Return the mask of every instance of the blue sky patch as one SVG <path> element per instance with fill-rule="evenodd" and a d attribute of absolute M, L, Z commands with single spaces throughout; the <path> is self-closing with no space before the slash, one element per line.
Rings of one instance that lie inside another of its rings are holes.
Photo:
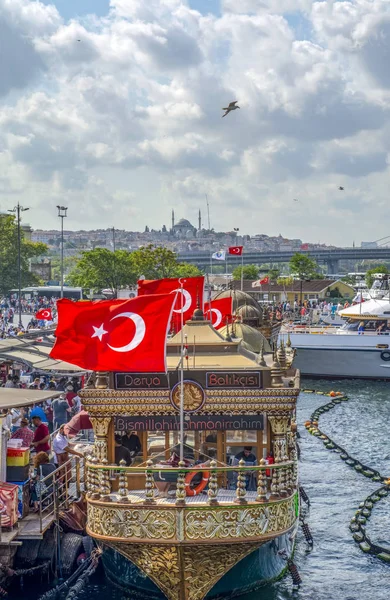
<path fill-rule="evenodd" d="M 200 12 L 201 14 L 206 15 L 210 13 L 219 16 L 221 15 L 221 0 L 189 0 L 189 4 L 191 8 Z"/>
<path fill-rule="evenodd" d="M 41 0 L 42 3 L 47 5 L 54 4 L 63 18 L 66 20 L 80 16 L 84 16 L 90 14 L 95 14 L 98 16 L 103 16 L 107 14 L 109 10 L 109 0 Z"/>

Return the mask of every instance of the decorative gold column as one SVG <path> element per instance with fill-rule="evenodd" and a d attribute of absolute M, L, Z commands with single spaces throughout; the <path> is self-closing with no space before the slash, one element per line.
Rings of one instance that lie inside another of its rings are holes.
<path fill-rule="evenodd" d="M 111 421 L 111 417 L 94 417 L 90 416 L 90 420 L 94 429 L 95 439 L 94 447 L 95 455 L 98 460 L 101 464 L 103 460 L 108 460 L 108 434 L 109 428 Z"/>
<path fill-rule="evenodd" d="M 273 445 L 275 462 L 282 462 L 286 460 L 287 454 L 287 434 L 289 427 L 290 416 L 284 416 L 268 415 L 268 419 L 270 423 L 273 434 Z"/>

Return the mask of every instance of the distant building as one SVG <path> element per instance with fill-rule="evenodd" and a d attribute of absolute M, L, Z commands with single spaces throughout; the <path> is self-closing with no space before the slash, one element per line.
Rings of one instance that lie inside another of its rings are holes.
<path fill-rule="evenodd" d="M 301 281 L 297 280 L 285 284 L 279 284 L 275 282 L 271 282 L 260 287 L 252 288 L 252 281 L 248 280 L 244 280 L 244 291 L 259 301 L 280 302 L 288 301 L 292 303 L 300 300 L 301 292 Z M 353 287 L 339 280 L 323 279 L 318 280 L 302 281 L 302 299 L 318 301 L 327 300 L 332 301 L 333 296 L 350 300 L 354 297 L 355 291 Z M 236 289 L 240 289 L 241 282 L 234 280 L 230 285 Z"/>
<path fill-rule="evenodd" d="M 182 239 L 191 239 L 196 237 L 197 229 L 186 219 L 180 219 L 178 223 L 173 225 L 171 233 L 175 238 Z"/>
<path fill-rule="evenodd" d="M 52 268 L 50 259 L 45 258 L 40 259 L 33 259 L 30 263 L 30 271 L 40 279 L 45 282 L 51 281 L 51 272 Z"/>

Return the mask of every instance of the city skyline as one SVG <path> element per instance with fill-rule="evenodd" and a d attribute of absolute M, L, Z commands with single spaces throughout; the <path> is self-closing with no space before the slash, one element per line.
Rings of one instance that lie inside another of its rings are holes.
<path fill-rule="evenodd" d="M 386 4 L 378 0 L 350 0 L 342 2 L 323 2 L 311 0 L 243 0 L 239 3 L 228 0 L 74 0 L 0 0 L 0 29 L 5 57 L 0 66 L 0 211 L 6 211 L 18 203 L 31 208 L 27 219 L 33 228 L 57 228 L 56 204 L 68 206 L 67 229 L 114 227 L 142 231 L 146 224 L 155 230 L 168 222 L 170 208 L 194 223 L 199 207 L 206 216 L 206 194 L 210 204 L 211 226 L 222 232 L 237 227 L 251 236 L 260 232 L 343 246 L 379 239 L 387 234 L 390 106 L 388 63 L 390 55 L 390 25 Z M 222 119 L 222 107 L 237 99 L 241 108 Z"/>

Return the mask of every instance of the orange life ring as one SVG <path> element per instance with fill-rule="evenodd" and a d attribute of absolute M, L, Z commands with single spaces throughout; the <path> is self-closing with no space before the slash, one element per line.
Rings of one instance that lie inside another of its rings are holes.
<path fill-rule="evenodd" d="M 186 474 L 185 480 L 185 486 L 186 496 L 191 496 L 189 497 L 195 496 L 199 494 L 204 490 L 208 483 L 210 476 L 210 471 L 193 471 Z M 202 478 L 199 484 L 191 489 L 190 485 L 194 477 L 199 474 L 201 472 Z M 202 468 L 202 465 L 199 466 Z"/>

